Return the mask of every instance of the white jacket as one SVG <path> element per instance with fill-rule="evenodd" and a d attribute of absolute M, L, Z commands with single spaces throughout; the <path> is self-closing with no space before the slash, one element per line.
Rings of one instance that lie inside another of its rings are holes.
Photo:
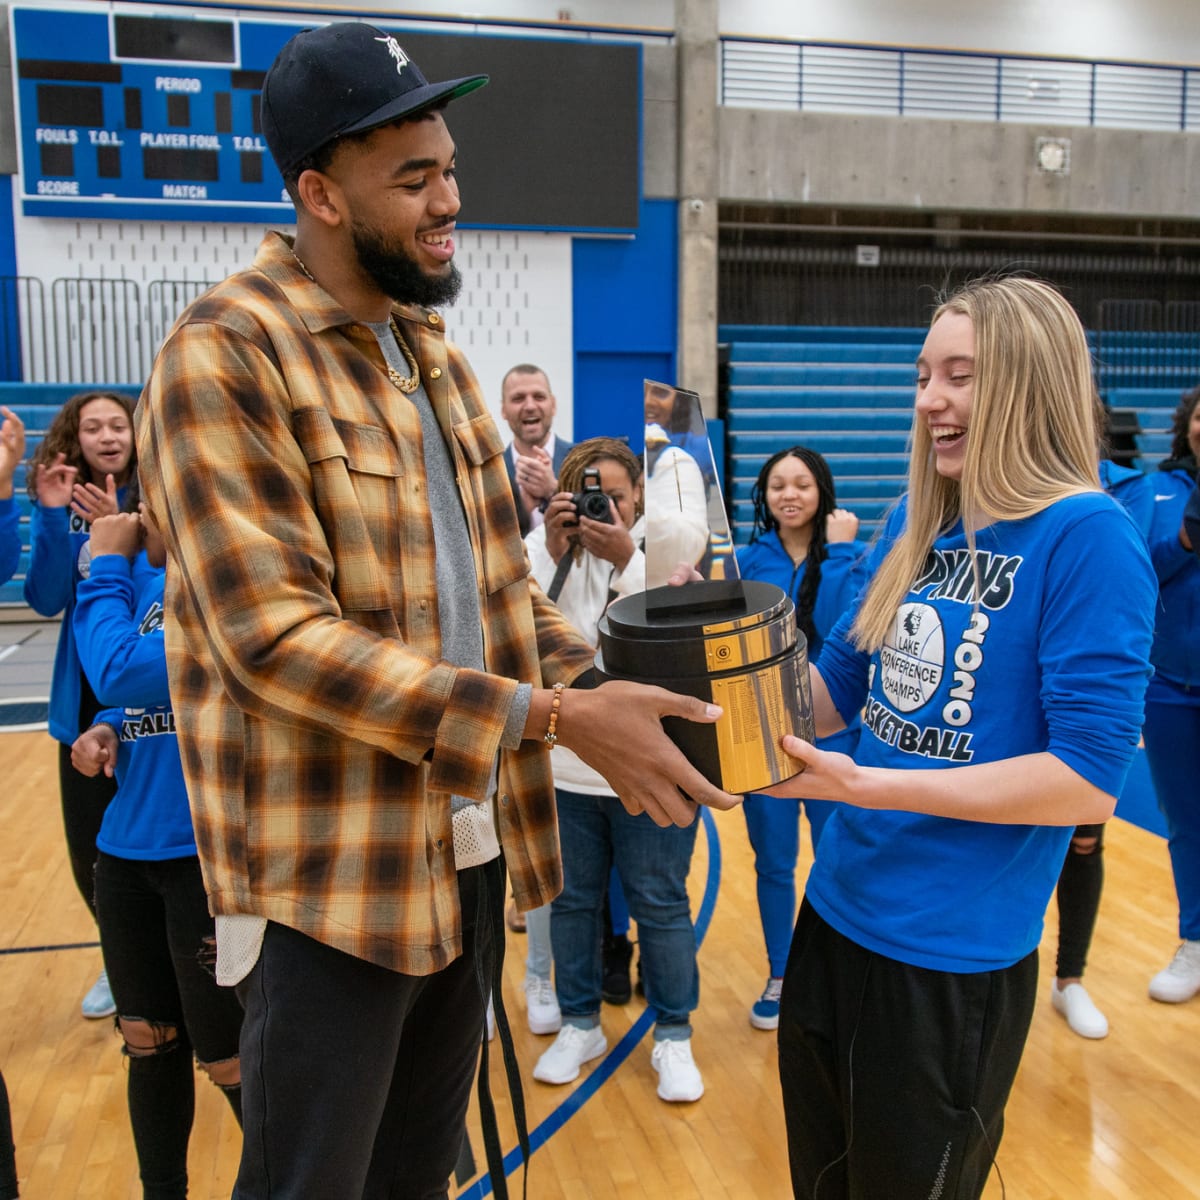
<path fill-rule="evenodd" d="M 641 545 L 645 532 L 643 519 L 639 518 L 629 532 L 635 547 L 633 555 L 623 571 L 618 573 L 614 565 L 587 552 L 571 565 L 556 603 L 570 623 L 595 646 L 597 639 L 597 625 L 610 600 L 610 590 L 620 597 L 646 590 L 645 558 Z M 554 748 L 551 758 L 555 784 L 567 790 L 589 795 L 614 795 L 613 791 L 605 779 L 570 750 L 561 745 Z M 544 590 L 548 590 L 558 567 L 546 549 L 544 525 L 532 530 L 525 539 L 533 576 Z M 569 695 L 563 698 L 564 706 L 570 703 Z"/>

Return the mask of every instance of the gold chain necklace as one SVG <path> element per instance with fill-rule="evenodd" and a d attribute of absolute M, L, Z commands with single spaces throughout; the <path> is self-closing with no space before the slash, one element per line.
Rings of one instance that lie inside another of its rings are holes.
<path fill-rule="evenodd" d="M 394 369 L 390 364 L 385 363 L 390 382 L 404 394 L 409 395 L 415 392 L 420 384 L 420 374 L 419 365 L 414 354 L 403 337 L 396 322 L 395 317 L 391 316 L 388 323 L 411 373 L 407 378 Z M 288 247 L 295 261 L 305 276 L 312 282 L 317 282 L 305 264 L 297 255 L 293 246 Z"/>
<path fill-rule="evenodd" d="M 394 317 L 389 317 L 389 324 L 411 373 L 407 379 L 389 365 L 387 366 L 388 376 L 393 385 L 406 395 L 413 394 L 420 384 L 420 369 L 414 354 L 401 334 Z"/>

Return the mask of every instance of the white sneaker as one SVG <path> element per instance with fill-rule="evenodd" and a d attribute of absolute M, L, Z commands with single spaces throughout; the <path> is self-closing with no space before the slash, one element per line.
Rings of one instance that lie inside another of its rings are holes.
<path fill-rule="evenodd" d="M 1064 1016 L 1070 1028 L 1081 1037 L 1092 1039 L 1101 1039 L 1107 1036 L 1109 1028 L 1107 1019 L 1096 1006 L 1081 983 L 1071 983 L 1061 990 L 1056 978 L 1052 983 L 1051 1000 L 1053 1008 Z"/>
<path fill-rule="evenodd" d="M 116 1012 L 116 1005 L 110 988 L 106 971 L 102 970 L 96 980 L 83 999 L 81 1006 L 82 1017 L 89 1019 L 101 1019 L 114 1016 Z"/>
<path fill-rule="evenodd" d="M 1168 1003 L 1182 1003 L 1194 997 L 1200 990 L 1200 940 L 1185 940 L 1180 946 L 1170 964 L 1152 978 L 1149 987 L 1149 996 L 1158 1001 Z"/>
<path fill-rule="evenodd" d="M 690 1038 L 685 1040 L 666 1040 L 656 1041 L 651 1056 L 651 1064 L 659 1075 L 657 1094 L 662 1100 L 670 1102 L 691 1102 L 699 1099 L 704 1094 L 704 1084 L 700 1073 L 693 1060 Z"/>
<path fill-rule="evenodd" d="M 553 1044 L 541 1055 L 533 1071 L 534 1080 L 559 1085 L 572 1082 L 578 1077 L 583 1064 L 602 1055 L 607 1051 L 608 1043 L 600 1026 L 587 1029 L 565 1023 Z"/>
<path fill-rule="evenodd" d="M 545 1035 L 559 1032 L 562 1025 L 561 1013 L 554 988 L 550 980 L 527 975 L 524 982 L 527 1008 L 527 1021 L 531 1032 L 537 1035 Z"/>

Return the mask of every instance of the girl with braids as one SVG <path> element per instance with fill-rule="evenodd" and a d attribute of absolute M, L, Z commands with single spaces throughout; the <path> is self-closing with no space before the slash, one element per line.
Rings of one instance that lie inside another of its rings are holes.
<path fill-rule="evenodd" d="M 49 731 L 59 744 L 59 778 L 65 832 L 70 863 L 77 887 L 95 918 L 94 885 L 97 837 L 104 813 L 116 789 L 112 778 L 89 779 L 71 764 L 70 749 L 77 736 L 90 725 L 100 707 L 80 664 L 72 623 L 78 583 L 90 573 L 90 523 L 98 517 L 122 511 L 128 486 L 137 487 L 132 418 L 134 401 L 122 393 L 86 390 L 70 398 L 60 409 L 28 463 L 28 490 L 34 502 L 30 532 L 30 559 L 24 586 L 24 600 L 35 612 L 47 617 L 63 614 L 50 688 Z M 103 970 L 81 1004 L 83 1017 L 97 1019 L 114 1015 L 115 1005 Z"/>
<path fill-rule="evenodd" d="M 777 584 L 793 599 L 798 627 L 807 638 L 809 658 L 814 662 L 825 636 L 852 601 L 863 581 L 864 544 L 856 539 L 859 521 L 853 513 L 836 506 L 834 481 L 826 460 L 817 452 L 799 444 L 774 454 L 762 467 L 753 490 L 754 524 L 749 546 L 737 552 L 741 578 Z M 763 993 L 750 1009 L 750 1023 L 759 1030 L 778 1028 L 782 983 L 796 912 L 795 874 L 799 850 L 799 805 L 795 800 L 750 794 L 742 805 L 755 858 L 758 904 L 770 971 Z M 857 717 L 846 728 L 819 743 L 823 748 L 852 755 L 859 736 Z M 832 805 L 824 800 L 805 800 L 814 851 Z"/>
<path fill-rule="evenodd" d="M 969 1200 L 982 1194 L 1003 1132 L 1004 1111 L 1035 1007 L 1042 919 L 1076 827 L 1111 817 L 1137 746 L 1143 716 L 1157 589 L 1145 542 L 1126 510 L 1100 487 L 1090 354 L 1081 321 L 1059 292 L 1036 280 L 1007 276 L 970 282 L 938 307 L 918 360 L 908 489 L 869 555 L 869 582 L 826 640 L 811 676 L 817 733 L 829 735 L 861 711 L 862 728 L 854 759 L 785 736 L 781 746 L 806 769 L 771 792 L 840 801 L 829 818 L 807 884 L 785 974 L 779 1030 L 779 1058 L 793 1188 L 802 1197 L 888 1196 L 890 1200 Z"/>

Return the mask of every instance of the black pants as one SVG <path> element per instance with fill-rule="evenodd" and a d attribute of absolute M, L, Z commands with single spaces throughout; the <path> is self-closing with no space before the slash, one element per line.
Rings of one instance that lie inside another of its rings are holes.
<path fill-rule="evenodd" d="M 1056 893 L 1059 916 L 1059 933 L 1056 970 L 1056 979 L 1082 978 L 1084 972 L 1100 903 L 1104 879 L 1103 840 L 1104 824 L 1077 826 L 1068 849 L 1057 887 Z M 1094 839 L 1094 845 L 1089 851 L 1076 848 L 1076 841 Z"/>
<path fill-rule="evenodd" d="M 477 928 L 479 892 L 493 863 L 459 872 L 464 953 L 436 975 L 417 977 L 398 974 L 322 944 L 285 926 L 269 923 L 258 963 L 237 988 L 247 1011 L 242 1040 L 244 1143 L 234 1200 L 426 1200 L 445 1197 L 463 1140 L 469 1096 L 482 1041 L 487 998 L 485 981 L 491 980 L 491 939 Z M 504 903 L 498 887 L 495 904 Z"/>
<path fill-rule="evenodd" d="M 96 866 L 96 900 L 104 957 L 119 1017 L 144 1020 L 157 1030 L 173 1027 L 177 1037 L 159 1044 L 157 1052 L 129 1057 L 127 1093 L 133 1135 L 146 1200 L 182 1200 L 187 1194 L 187 1147 L 194 1114 L 194 1055 L 203 1064 L 222 1063 L 237 1056 L 242 1013 L 235 991 L 217 985 L 213 972 L 215 948 L 213 919 L 209 914 L 199 863 L 195 857 L 162 861 L 134 861 L 100 854 Z M 225 1088 L 236 1115 L 241 1115 L 239 1090 Z"/>
<path fill-rule="evenodd" d="M 11 1117 L 8 1095 L 2 1073 L 0 1073 L 0 1200 L 15 1200 L 19 1195 Z"/>
<path fill-rule="evenodd" d="M 97 854 L 96 841 L 104 814 L 116 790 L 116 780 L 101 773 L 95 777 L 87 777 L 75 770 L 70 761 L 70 746 L 59 743 L 59 780 L 64 827 L 70 864 L 75 883 L 94 918 L 96 914 L 94 873 Z"/>
<path fill-rule="evenodd" d="M 981 1195 L 1002 1135 L 1004 1109 L 1020 1060 L 1033 1011 L 1037 977 L 1036 951 L 1006 970 L 960 975 L 916 968 L 868 951 L 837 933 L 805 901 L 795 931 L 784 982 L 779 1033 L 780 1069 L 794 1195 L 809 1200 L 930 1200 L 965 1200 Z"/>

